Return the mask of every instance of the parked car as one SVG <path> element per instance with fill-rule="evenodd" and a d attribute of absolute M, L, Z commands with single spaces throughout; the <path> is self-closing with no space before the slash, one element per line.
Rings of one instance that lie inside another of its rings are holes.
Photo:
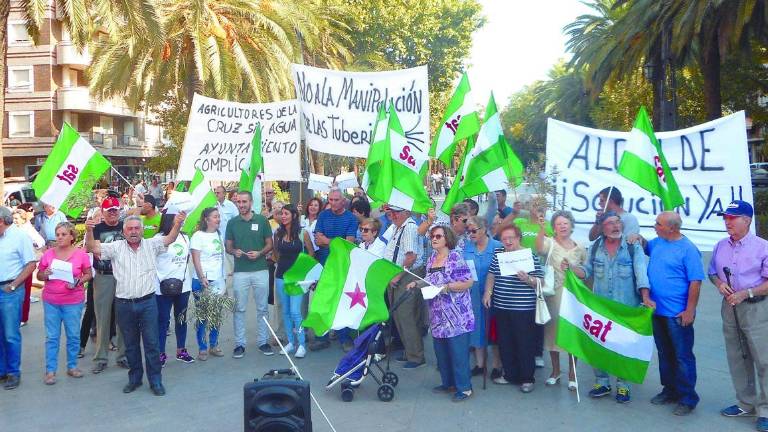
<path fill-rule="evenodd" d="M 761 168 L 751 168 L 751 181 L 753 187 L 768 187 L 768 170 Z"/>
<path fill-rule="evenodd" d="M 4 191 L 3 202 L 6 206 L 9 203 L 11 195 L 15 194 L 22 203 L 30 202 L 36 205 L 38 200 L 30 183 L 24 180 L 19 181 L 12 178 L 7 178 L 4 184 Z"/>

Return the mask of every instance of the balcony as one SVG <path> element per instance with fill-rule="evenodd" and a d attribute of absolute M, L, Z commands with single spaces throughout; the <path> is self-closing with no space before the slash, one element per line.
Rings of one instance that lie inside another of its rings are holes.
<path fill-rule="evenodd" d="M 139 115 L 131 110 L 121 101 L 117 99 L 113 99 L 108 101 L 97 101 L 90 95 L 88 87 L 62 87 L 56 90 L 57 100 L 57 109 L 79 112 L 86 112 L 111 115 L 132 117 L 136 117 Z"/>
<path fill-rule="evenodd" d="M 81 137 L 85 139 L 94 146 L 99 146 L 107 149 L 130 148 L 138 149 L 146 146 L 145 142 L 136 137 L 124 135 L 109 134 L 105 134 L 97 132 L 80 132 Z"/>
<path fill-rule="evenodd" d="M 56 48 L 57 58 L 57 65 L 67 65 L 74 69 L 83 70 L 91 63 L 91 56 L 87 49 L 80 50 L 69 41 L 63 41 L 58 43 Z"/>

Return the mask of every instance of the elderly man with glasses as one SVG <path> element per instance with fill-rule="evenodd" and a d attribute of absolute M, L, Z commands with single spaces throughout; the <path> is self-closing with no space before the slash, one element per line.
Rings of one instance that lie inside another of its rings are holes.
<path fill-rule="evenodd" d="M 722 410 L 721 415 L 729 417 L 746 417 L 757 416 L 756 429 L 764 432 L 768 431 L 768 399 L 765 392 L 768 386 L 768 303 L 765 299 L 768 295 L 768 241 L 758 237 L 750 232 L 753 213 L 753 207 L 745 201 L 737 200 L 732 202 L 718 215 L 723 216 L 728 236 L 717 243 L 714 248 L 708 272 L 710 280 L 718 289 L 723 298 L 721 312 L 727 359 L 738 403 Z"/>

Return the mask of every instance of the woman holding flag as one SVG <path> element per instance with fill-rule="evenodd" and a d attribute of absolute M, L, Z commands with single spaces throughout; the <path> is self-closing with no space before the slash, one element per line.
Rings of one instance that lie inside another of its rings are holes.
<path fill-rule="evenodd" d="M 306 249 L 309 255 L 314 255 L 314 249 L 307 236 L 303 236 L 300 222 L 299 213 L 295 206 L 291 204 L 287 204 L 282 207 L 280 214 L 280 225 L 274 235 L 274 258 L 277 264 L 275 274 L 275 287 L 282 306 L 282 316 L 288 343 L 284 348 L 284 354 L 289 354 L 296 348 L 295 358 L 303 358 L 306 354 L 306 342 L 305 333 L 301 325 L 303 318 L 301 308 L 304 295 L 292 295 L 286 292 L 283 277 L 285 273 L 294 263 L 301 252 Z"/>

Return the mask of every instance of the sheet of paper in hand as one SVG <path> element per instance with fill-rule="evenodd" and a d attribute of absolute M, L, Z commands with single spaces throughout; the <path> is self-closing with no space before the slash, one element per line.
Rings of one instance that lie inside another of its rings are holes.
<path fill-rule="evenodd" d="M 535 267 L 531 249 L 526 248 L 521 250 L 498 253 L 497 257 L 499 265 L 500 275 L 505 276 L 515 275 L 521 270 L 527 273 L 534 271 Z"/>
<path fill-rule="evenodd" d="M 55 259 L 51 262 L 50 268 L 52 272 L 49 278 L 51 279 L 55 279 L 64 281 L 70 284 L 74 282 L 73 269 L 72 264 L 66 261 Z"/>

